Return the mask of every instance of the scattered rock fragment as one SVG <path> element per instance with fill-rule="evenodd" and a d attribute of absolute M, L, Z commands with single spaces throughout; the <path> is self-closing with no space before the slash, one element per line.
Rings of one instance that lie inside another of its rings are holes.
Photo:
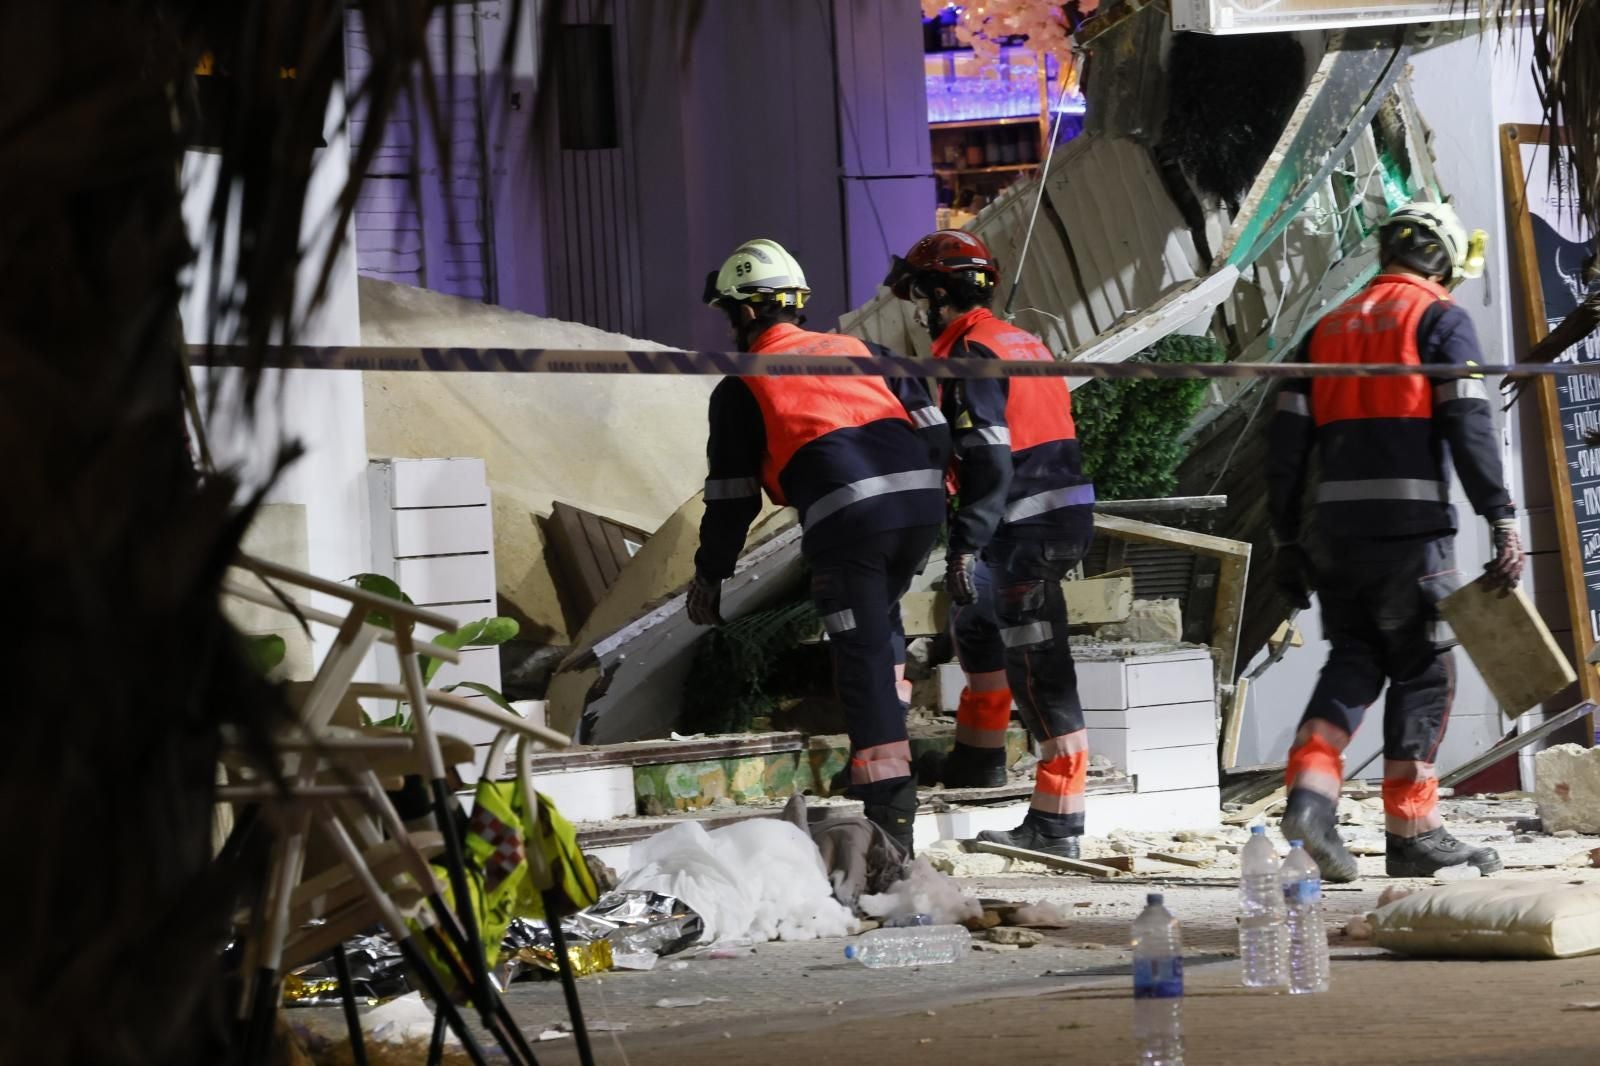
<path fill-rule="evenodd" d="M 1031 929 L 1013 926 L 998 926 L 988 930 L 987 936 L 991 942 L 1004 945 L 1015 945 L 1021 947 L 1030 947 L 1041 943 L 1045 940 L 1043 934 Z"/>
<path fill-rule="evenodd" d="M 1382 892 L 1378 900 L 1378 906 L 1381 907 L 1412 894 L 1415 889 L 1397 885 L 1391 885 Z"/>

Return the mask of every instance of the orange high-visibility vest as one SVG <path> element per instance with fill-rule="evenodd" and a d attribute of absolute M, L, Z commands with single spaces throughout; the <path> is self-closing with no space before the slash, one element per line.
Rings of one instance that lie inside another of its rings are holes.
<path fill-rule="evenodd" d="M 742 377 L 760 407 L 766 429 L 767 451 L 763 464 L 763 484 L 774 502 L 787 504 L 778 481 L 788 463 L 803 446 L 833 431 L 890 419 L 912 424 L 901 403 L 878 377 L 810 376 Z M 763 331 L 750 350 L 758 354 L 772 354 L 870 357 L 871 353 L 860 340 L 847 335 L 814 333 L 785 322 Z"/>
<path fill-rule="evenodd" d="M 1075 423 L 1072 417 L 1070 388 L 1063 377 L 1013 378 L 1009 380 L 1006 419 L 1012 453 L 1016 453 L 1049 442 L 1076 439 Z M 943 333 L 933 348 L 934 357 L 947 358 L 961 340 L 983 345 L 1003 360 L 1026 361 L 1053 361 L 1053 356 L 1043 342 L 1030 333 L 997 318 L 986 308 L 976 308 L 963 314 Z"/>
<path fill-rule="evenodd" d="M 1307 359 L 1313 364 L 1352 363 L 1422 365 L 1416 334 L 1425 311 L 1437 302 L 1450 299 L 1448 291 L 1429 280 L 1411 275 L 1385 274 L 1322 319 L 1313 334 Z M 1433 389 L 1426 376 L 1314 379 L 1311 386 L 1311 412 L 1318 427 L 1334 422 L 1361 419 L 1431 419 L 1433 412 Z"/>

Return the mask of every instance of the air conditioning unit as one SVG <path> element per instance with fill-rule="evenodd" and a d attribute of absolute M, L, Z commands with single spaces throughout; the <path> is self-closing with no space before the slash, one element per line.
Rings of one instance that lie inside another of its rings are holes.
<path fill-rule="evenodd" d="M 1220 34 L 1336 29 L 1388 24 L 1460 21 L 1480 18 L 1480 5 L 1472 0 L 1462 4 L 1461 0 L 1171 0 L 1172 30 Z"/>

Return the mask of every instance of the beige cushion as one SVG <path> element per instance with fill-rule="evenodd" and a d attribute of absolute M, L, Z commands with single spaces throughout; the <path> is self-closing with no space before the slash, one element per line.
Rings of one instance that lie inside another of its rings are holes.
<path fill-rule="evenodd" d="M 1571 957 L 1600 951 L 1600 883 L 1575 884 L 1544 881 L 1479 880 L 1448 884 L 1414 893 L 1379 909 L 1372 917 L 1377 946 L 1405 954 L 1441 957 L 1545 959 Z"/>

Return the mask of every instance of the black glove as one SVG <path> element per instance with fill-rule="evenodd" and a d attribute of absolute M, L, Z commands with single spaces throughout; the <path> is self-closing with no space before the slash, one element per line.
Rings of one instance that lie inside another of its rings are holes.
<path fill-rule="evenodd" d="M 1274 565 L 1274 579 L 1280 593 L 1291 607 L 1300 610 L 1307 610 L 1310 606 L 1310 595 L 1314 588 L 1312 577 L 1313 570 L 1309 558 L 1299 544 L 1290 542 L 1278 545 Z"/>
<path fill-rule="evenodd" d="M 976 561 L 975 554 L 968 552 L 961 552 L 947 555 L 945 587 L 953 602 L 961 606 L 971 605 L 976 599 L 975 573 Z"/>
<path fill-rule="evenodd" d="M 689 620 L 696 625 L 708 626 L 724 624 L 720 613 L 721 580 L 710 580 L 697 572 L 687 591 L 686 607 Z"/>
<path fill-rule="evenodd" d="M 1491 589 L 1512 590 L 1518 585 L 1524 565 L 1524 557 L 1515 519 L 1506 518 L 1491 521 L 1491 537 L 1494 556 L 1485 566 L 1484 583 Z"/>

